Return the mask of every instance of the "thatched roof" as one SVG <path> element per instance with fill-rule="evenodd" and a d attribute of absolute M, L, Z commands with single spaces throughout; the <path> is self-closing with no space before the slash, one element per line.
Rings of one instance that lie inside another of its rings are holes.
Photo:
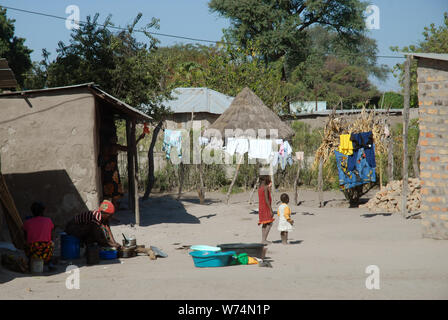
<path fill-rule="evenodd" d="M 258 129 L 266 129 L 266 138 L 270 138 L 270 130 L 274 129 L 278 130 L 278 138 L 287 139 L 294 135 L 294 131 L 285 123 L 271 110 L 264 104 L 260 98 L 253 93 L 250 89 L 246 87 L 237 95 L 227 110 L 211 125 L 207 129 L 204 135 L 208 137 L 212 135 L 212 129 L 221 131 L 222 137 L 224 137 L 226 128 L 235 130 L 239 129 L 245 132 L 252 129 L 258 134 Z"/>

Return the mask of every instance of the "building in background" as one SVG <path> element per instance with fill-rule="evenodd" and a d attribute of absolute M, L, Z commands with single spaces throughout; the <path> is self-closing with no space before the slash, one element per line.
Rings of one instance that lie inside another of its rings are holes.
<path fill-rule="evenodd" d="M 224 111 L 228 109 L 234 98 L 208 88 L 177 88 L 172 91 L 173 99 L 165 102 L 165 106 L 171 110 L 174 113 L 168 117 L 166 121 L 166 129 L 186 129 L 191 128 L 192 121 L 201 121 L 201 126 L 205 128 L 215 121 Z"/>
<path fill-rule="evenodd" d="M 290 103 L 290 113 L 293 115 L 303 113 L 310 113 L 317 112 L 326 111 L 326 101 L 318 101 L 317 104 L 317 111 L 316 108 L 316 101 L 298 101 Z"/>

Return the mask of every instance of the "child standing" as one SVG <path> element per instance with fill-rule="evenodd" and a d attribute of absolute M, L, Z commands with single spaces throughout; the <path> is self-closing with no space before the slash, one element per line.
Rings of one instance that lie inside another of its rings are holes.
<path fill-rule="evenodd" d="M 287 194 L 283 193 L 280 198 L 282 202 L 283 203 L 279 206 L 277 214 L 279 215 L 278 231 L 280 231 L 281 235 L 282 244 L 288 244 L 288 232 L 294 229 L 293 228 L 292 226 L 294 222 L 290 217 L 291 215 L 291 211 L 288 205 L 289 201 L 289 197 Z"/>

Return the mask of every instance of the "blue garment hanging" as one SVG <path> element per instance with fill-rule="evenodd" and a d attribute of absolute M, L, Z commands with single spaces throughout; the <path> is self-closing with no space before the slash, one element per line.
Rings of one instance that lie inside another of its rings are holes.
<path fill-rule="evenodd" d="M 341 189 L 349 189 L 367 183 L 376 181 L 376 175 L 375 168 L 370 167 L 367 160 L 364 149 L 361 148 L 354 152 L 353 156 L 347 156 L 335 150 L 335 153 L 338 171 L 339 180 L 339 184 Z M 348 170 L 348 158 L 353 157 L 355 160 L 355 168 L 352 170 Z"/>

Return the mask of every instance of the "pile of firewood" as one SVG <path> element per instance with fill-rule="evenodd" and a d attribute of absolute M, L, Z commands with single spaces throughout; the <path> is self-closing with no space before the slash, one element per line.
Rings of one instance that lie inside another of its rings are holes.
<path fill-rule="evenodd" d="M 371 211 L 376 212 L 388 212 L 392 213 L 397 212 L 401 212 L 402 204 L 402 181 L 395 180 L 389 183 L 364 205 L 360 205 L 360 207 L 367 208 Z M 421 185 L 419 179 L 410 178 L 408 184 L 407 209 L 408 212 L 419 212 L 421 204 Z"/>

